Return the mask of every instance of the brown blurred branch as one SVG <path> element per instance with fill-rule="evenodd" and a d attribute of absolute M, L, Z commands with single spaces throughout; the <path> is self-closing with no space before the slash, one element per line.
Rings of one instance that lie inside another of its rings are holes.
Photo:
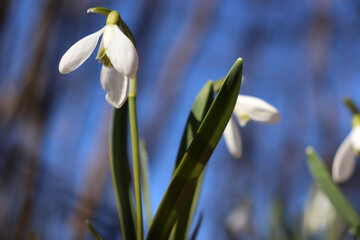
<path fill-rule="evenodd" d="M 102 198 L 107 176 L 109 175 L 108 147 L 109 131 L 109 124 L 101 124 L 102 127 L 99 130 L 98 136 L 95 138 L 99 144 L 95 144 L 96 148 L 89 151 L 88 168 L 86 171 L 86 175 L 83 181 L 83 185 L 80 189 L 79 197 L 74 204 L 74 210 L 69 219 L 68 223 L 72 229 L 73 233 L 73 239 L 84 239 L 89 232 L 85 222 L 86 218 L 90 220 L 93 216 Z M 110 114 L 108 110 L 101 116 L 106 116 L 98 122 L 110 123 Z M 102 108 L 107 110 L 109 108 Z"/>

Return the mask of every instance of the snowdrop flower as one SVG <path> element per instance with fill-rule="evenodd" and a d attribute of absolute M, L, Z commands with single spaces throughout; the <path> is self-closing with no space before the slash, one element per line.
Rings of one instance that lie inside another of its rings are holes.
<path fill-rule="evenodd" d="M 279 113 L 277 109 L 271 105 L 264 101 L 258 98 L 250 96 L 239 95 L 234 109 L 233 115 L 230 119 L 225 129 L 224 134 L 225 141 L 230 152 L 235 158 L 240 158 L 242 154 L 242 142 L 240 132 L 237 124 L 236 124 L 235 116 L 242 127 L 246 125 L 248 121 L 252 120 L 263 123 L 275 123 L 279 122 L 281 118 Z"/>
<path fill-rule="evenodd" d="M 103 62 L 100 79 L 103 89 L 107 92 L 106 99 L 112 106 L 119 108 L 123 105 L 127 98 L 129 89 L 129 78 L 132 78 L 136 74 L 138 66 L 138 55 L 135 46 L 131 41 L 120 29 L 117 24 L 120 18 L 118 11 L 111 11 L 107 18 L 106 25 L 98 31 L 85 37 L 74 44 L 62 57 L 59 64 L 59 69 L 60 73 L 65 74 L 73 71 L 79 67 L 85 60 L 87 60 L 94 50 L 101 35 L 103 35 L 96 59 L 99 59 L 99 62 Z"/>
<path fill-rule="evenodd" d="M 325 234 L 335 220 L 336 218 L 336 213 L 334 208 L 326 195 L 318 189 L 313 189 L 308 197 L 307 202 L 305 207 L 304 218 L 304 229 L 306 233 L 313 237 L 319 236 Z"/>
<path fill-rule="evenodd" d="M 227 217 L 225 224 L 225 226 L 228 231 L 233 237 L 234 238 L 239 238 L 237 239 L 243 238 L 251 233 L 252 228 L 251 223 L 251 203 L 245 200 L 242 200 L 236 208 L 230 212 Z"/>
<path fill-rule="evenodd" d="M 355 168 L 356 162 L 356 157 L 360 152 L 360 114 L 355 114 L 353 118 L 353 125 L 352 129 L 348 135 L 343 141 L 339 147 L 335 155 L 333 164 L 332 169 L 332 176 L 333 180 L 340 183 L 348 180 L 351 176 Z"/>

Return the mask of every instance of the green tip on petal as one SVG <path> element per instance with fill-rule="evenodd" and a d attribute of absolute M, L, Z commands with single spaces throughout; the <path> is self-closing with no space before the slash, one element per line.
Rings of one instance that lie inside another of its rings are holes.
<path fill-rule="evenodd" d="M 103 7 L 92 7 L 94 8 L 89 8 L 87 11 L 87 13 L 97 13 L 102 15 L 107 16 L 111 13 L 111 10 L 107 8 Z"/>
<path fill-rule="evenodd" d="M 120 19 L 120 15 L 119 14 L 117 11 L 111 11 L 108 16 L 106 22 L 107 25 L 117 24 L 118 23 Z"/>

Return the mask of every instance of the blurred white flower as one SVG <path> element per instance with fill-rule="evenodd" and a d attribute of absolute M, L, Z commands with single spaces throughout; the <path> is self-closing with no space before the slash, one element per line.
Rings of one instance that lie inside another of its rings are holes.
<path fill-rule="evenodd" d="M 335 155 L 333 164 L 332 169 L 332 177 L 334 181 L 339 182 L 343 182 L 349 179 L 354 171 L 356 163 L 356 157 L 360 150 L 360 125 L 355 125 L 352 129 L 348 135 L 343 141 L 339 147 Z"/>
<path fill-rule="evenodd" d="M 138 68 L 138 55 L 135 47 L 131 41 L 120 29 L 117 24 L 119 17 L 118 11 L 112 11 L 109 15 L 105 26 L 98 31 L 85 37 L 74 44 L 62 57 L 59 64 L 59 69 L 60 73 L 65 74 L 75 70 L 91 55 L 95 48 L 101 35 L 103 34 L 96 59 L 100 59 L 103 65 L 100 78 L 103 89 L 108 92 L 106 95 L 106 99 L 113 107 L 120 108 L 127 99 L 129 86 L 129 78 L 133 78 L 136 73 Z"/>
<path fill-rule="evenodd" d="M 242 144 L 241 137 L 238 125 L 236 123 L 235 116 L 239 122 L 241 126 L 246 126 L 247 122 L 251 120 L 263 123 L 273 124 L 279 122 L 281 118 L 279 113 L 277 109 L 268 103 L 261 99 L 251 96 L 239 95 L 233 112 L 233 115 L 230 119 L 225 129 L 224 134 L 225 141 L 230 152 L 235 158 L 240 158 L 242 154 Z"/>
<path fill-rule="evenodd" d="M 241 238 L 239 237 L 245 234 L 250 234 L 251 230 L 251 208 L 250 203 L 246 202 L 247 201 L 242 201 L 236 208 L 231 211 L 228 215 L 226 219 L 225 226 L 229 233 L 235 238 Z"/>
<path fill-rule="evenodd" d="M 336 217 L 336 213 L 334 208 L 328 198 L 324 193 L 319 190 L 315 189 L 310 194 L 307 200 L 305 208 L 304 217 L 304 228 L 305 232 L 311 236 L 317 236 L 325 233 L 330 228 Z"/>

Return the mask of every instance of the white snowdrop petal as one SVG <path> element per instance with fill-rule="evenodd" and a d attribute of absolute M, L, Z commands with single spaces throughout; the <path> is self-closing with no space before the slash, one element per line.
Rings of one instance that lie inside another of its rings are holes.
<path fill-rule="evenodd" d="M 334 160 L 332 167 L 332 177 L 334 181 L 339 182 L 343 182 L 349 179 L 353 172 L 355 167 L 356 159 L 356 155 L 353 149 L 351 141 L 351 132 L 344 140 L 339 147 L 335 155 Z"/>
<path fill-rule="evenodd" d="M 236 158 L 240 158 L 242 154 L 242 142 L 240 133 L 239 128 L 236 124 L 234 117 L 231 117 L 224 131 L 224 136 L 225 142 L 227 146 L 229 151 L 235 159 Z"/>
<path fill-rule="evenodd" d="M 125 102 L 128 96 L 129 83 L 129 79 L 125 76 L 115 70 L 115 69 L 104 66 L 102 67 L 101 76 L 101 84 L 104 90 L 108 92 L 106 95 L 106 99 L 110 104 L 116 108 L 120 108 Z"/>
<path fill-rule="evenodd" d="M 104 27 L 102 29 L 98 31 L 83 38 L 74 44 L 63 56 L 60 61 L 59 66 L 59 72 L 63 74 L 68 73 L 76 69 L 91 55 L 95 48 L 97 44 L 99 38 L 104 31 Z"/>
<path fill-rule="evenodd" d="M 251 96 L 239 95 L 234 109 L 234 113 L 240 121 L 244 118 L 249 118 L 252 120 L 264 123 L 275 123 L 279 122 L 281 118 L 279 113 L 277 109 L 268 103 L 261 99 Z"/>
<path fill-rule="evenodd" d="M 109 79 L 113 79 L 115 76 L 113 75 L 117 74 L 113 72 L 115 71 L 116 72 L 113 68 L 109 68 L 103 65 L 101 71 L 100 80 L 102 88 L 106 91 L 108 91 L 110 90 L 109 83 Z"/>
<path fill-rule="evenodd" d="M 137 72 L 139 59 L 138 60 L 138 55 L 135 47 L 131 41 L 121 32 L 119 28 L 115 25 L 114 30 L 115 28 L 115 36 L 109 43 L 107 47 L 106 53 L 115 69 L 126 76 L 132 78 L 135 74 Z"/>
<path fill-rule="evenodd" d="M 113 40 L 115 38 L 115 34 L 116 28 L 119 29 L 117 25 L 106 25 L 106 29 L 105 29 L 103 37 L 104 43 L 105 48 L 107 48 L 111 40 Z"/>
<path fill-rule="evenodd" d="M 357 126 L 353 128 L 350 134 L 351 142 L 354 149 L 354 150 L 359 151 L 360 151 L 360 126 Z"/>

